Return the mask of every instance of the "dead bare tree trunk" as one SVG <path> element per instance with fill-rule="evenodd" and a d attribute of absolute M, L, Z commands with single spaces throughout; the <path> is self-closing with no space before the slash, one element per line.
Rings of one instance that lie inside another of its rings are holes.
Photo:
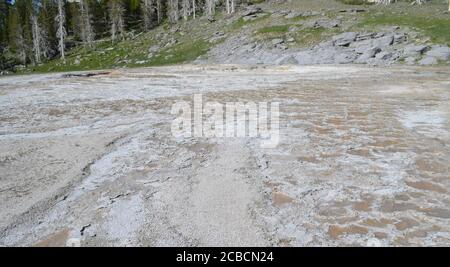
<path fill-rule="evenodd" d="M 65 20 L 65 16 L 64 5 L 63 0 L 57 0 L 58 10 L 57 16 L 56 16 L 55 20 L 57 23 L 57 30 L 56 34 L 58 39 L 58 49 L 63 60 L 65 59 L 65 38 L 67 34 L 66 30 L 64 26 Z"/>
<path fill-rule="evenodd" d="M 179 9 L 178 4 L 179 6 L 178 0 L 169 0 L 168 15 L 167 13 L 170 23 L 174 24 L 178 22 L 179 16 Z"/>
<path fill-rule="evenodd" d="M 235 0 L 226 0 L 226 8 L 227 14 L 231 14 L 235 12 Z"/>
<path fill-rule="evenodd" d="M 156 5 L 157 17 L 157 21 L 159 25 L 162 21 L 162 5 L 161 0 L 157 0 Z"/>
<path fill-rule="evenodd" d="M 415 0 L 410 4 L 413 5 L 421 5 L 426 2 L 428 2 L 428 0 Z"/>
<path fill-rule="evenodd" d="M 146 31 L 150 30 L 151 26 L 151 20 L 153 13 L 153 0 L 142 0 L 141 3 L 141 7 L 143 18 L 144 23 L 144 27 L 145 31 Z"/>
<path fill-rule="evenodd" d="M 17 25 L 17 29 L 15 33 L 14 32 L 15 37 L 14 37 L 17 48 L 16 55 L 17 55 L 17 59 L 22 63 L 20 64 L 26 65 L 27 61 L 27 49 L 25 41 L 23 35 L 23 29 L 21 24 L 20 23 Z"/>
<path fill-rule="evenodd" d="M 192 9 L 193 17 L 195 20 L 196 16 L 196 0 L 192 0 Z"/>
<path fill-rule="evenodd" d="M 124 9 L 119 1 L 115 0 L 114 0 L 110 2 L 110 6 L 109 10 L 111 23 L 111 36 L 112 42 L 116 42 L 117 36 L 118 34 L 122 40 L 125 36 L 124 21 L 123 19 Z"/>
<path fill-rule="evenodd" d="M 32 34 L 33 46 L 32 51 L 33 49 L 35 63 L 40 63 L 41 61 L 41 56 L 42 56 L 46 57 L 48 49 L 47 36 L 45 32 L 39 25 L 39 23 L 36 15 L 32 13 L 31 18 Z"/>
<path fill-rule="evenodd" d="M 183 19 L 186 21 L 187 20 L 189 15 L 190 15 L 190 0 L 182 0 L 182 9 Z"/>
<path fill-rule="evenodd" d="M 215 14 L 215 0 L 206 0 L 206 14 L 208 18 L 209 19 L 213 19 Z"/>
<path fill-rule="evenodd" d="M 41 61 L 41 54 L 40 37 L 41 39 L 40 33 L 40 29 L 38 23 L 37 18 L 33 13 L 31 16 L 32 32 L 33 44 L 33 48 L 35 63 L 40 63 Z"/>

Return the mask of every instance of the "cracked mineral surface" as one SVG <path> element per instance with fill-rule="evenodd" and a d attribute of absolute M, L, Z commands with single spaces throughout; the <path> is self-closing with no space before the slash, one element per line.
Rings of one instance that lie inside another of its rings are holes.
<path fill-rule="evenodd" d="M 0 246 L 64 246 L 69 239 L 78 238 L 83 246 L 385 246 L 450 246 L 450 70 L 446 67 L 398 67 L 380 68 L 348 65 L 344 66 L 217 66 L 186 65 L 157 68 L 119 70 L 90 75 L 70 76 L 59 74 L 0 77 Z M 280 143 L 274 148 L 261 148 L 258 138 L 174 138 L 171 133 L 171 123 L 176 116 L 171 114 L 171 107 L 177 100 L 192 101 L 193 95 L 201 93 L 205 101 L 230 102 L 280 102 Z"/>

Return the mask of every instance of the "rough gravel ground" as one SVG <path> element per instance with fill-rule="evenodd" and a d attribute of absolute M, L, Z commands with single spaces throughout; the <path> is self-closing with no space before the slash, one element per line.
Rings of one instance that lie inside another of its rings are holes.
<path fill-rule="evenodd" d="M 413 245 L 450 246 L 450 240 L 450 70 L 445 67 L 428 68 L 408 67 L 375 68 L 356 66 L 278 67 L 250 66 L 198 66 L 186 65 L 160 68 L 121 70 L 94 77 L 64 77 L 60 74 L 4 77 L 0 82 L 0 245 L 64 246 L 69 238 L 80 238 L 82 246 L 256 246 Z M 202 93 L 205 99 L 222 103 L 236 101 L 279 101 L 281 115 L 280 144 L 274 149 L 262 149 L 258 139 L 246 138 L 173 138 L 170 132 L 172 104 L 179 100 L 191 101 L 193 93 Z"/>

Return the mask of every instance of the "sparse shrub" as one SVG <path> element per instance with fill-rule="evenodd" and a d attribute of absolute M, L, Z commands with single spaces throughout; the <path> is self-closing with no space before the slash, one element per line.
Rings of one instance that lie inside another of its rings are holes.
<path fill-rule="evenodd" d="M 264 34 L 265 33 L 284 33 L 288 31 L 289 27 L 289 25 L 272 25 L 274 26 L 269 26 L 262 28 L 258 30 L 258 33 Z"/>
<path fill-rule="evenodd" d="M 374 4 L 366 0 L 336 0 L 345 4 L 356 5 Z"/>
<path fill-rule="evenodd" d="M 248 3 L 251 4 L 258 4 L 263 2 L 266 0 L 248 0 Z"/>

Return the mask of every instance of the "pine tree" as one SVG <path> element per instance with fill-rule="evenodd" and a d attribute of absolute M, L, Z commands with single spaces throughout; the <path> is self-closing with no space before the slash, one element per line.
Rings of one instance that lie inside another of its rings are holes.
<path fill-rule="evenodd" d="M 6 47 L 7 37 L 7 25 L 8 11 L 8 7 L 5 0 L 0 0 L 0 49 L 2 49 L 5 45 Z"/>
<path fill-rule="evenodd" d="M 57 15 L 57 8 L 56 3 L 52 0 L 42 0 L 38 15 L 38 21 L 41 28 L 43 32 L 46 36 L 47 48 L 44 52 L 46 53 L 45 57 L 49 57 L 50 58 L 56 56 L 58 48 L 58 40 L 56 36 L 56 31 L 55 18 Z"/>
<path fill-rule="evenodd" d="M 110 0 L 97 0 L 95 1 L 91 1 L 90 3 L 92 19 L 93 30 L 95 33 L 96 38 L 102 38 L 110 35 L 110 29 L 109 8 Z"/>
<path fill-rule="evenodd" d="M 8 40 L 9 46 L 11 50 L 15 55 L 17 59 L 21 64 L 25 65 L 27 62 L 27 50 L 23 35 L 23 28 L 20 22 L 20 16 L 16 6 L 15 6 L 10 9 L 8 20 L 8 34 L 9 32 Z"/>
<path fill-rule="evenodd" d="M 87 46 L 92 47 L 94 41 L 95 35 L 92 27 L 92 23 L 91 20 L 92 20 L 89 9 L 89 5 L 87 0 L 81 0 L 79 1 L 80 11 L 80 22 L 81 38 L 83 42 L 84 45 Z"/>
<path fill-rule="evenodd" d="M 19 15 L 22 33 L 22 39 L 24 50 L 25 50 L 23 54 L 25 58 L 25 64 L 30 61 L 34 61 L 32 47 L 33 41 L 31 27 L 32 26 L 31 19 L 32 14 L 34 9 L 32 0 L 16 0 L 14 4 L 17 8 Z"/>

